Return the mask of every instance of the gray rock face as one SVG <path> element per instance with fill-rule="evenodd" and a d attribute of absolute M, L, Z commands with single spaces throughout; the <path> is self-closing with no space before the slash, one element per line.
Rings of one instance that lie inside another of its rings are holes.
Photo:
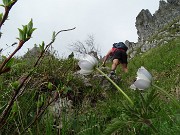
<path fill-rule="evenodd" d="M 143 40 L 147 38 L 145 37 L 148 37 L 152 30 L 151 24 L 153 21 L 154 20 L 153 17 L 148 9 L 144 10 L 145 9 L 141 10 L 141 11 L 136 18 L 136 25 L 135 25 L 137 29 L 137 33 L 139 37 L 139 40 Z"/>
<path fill-rule="evenodd" d="M 166 2 L 161 0 L 159 3 L 159 9 L 152 15 L 148 9 L 144 10 L 145 9 L 141 10 L 141 11 L 136 18 L 136 23 L 137 33 L 139 37 L 139 41 L 143 41 L 148 39 L 151 35 L 157 32 L 173 20 L 179 17 L 180 17 L 180 1 L 178 0 L 169 0 Z"/>
<path fill-rule="evenodd" d="M 167 2 L 160 0 L 159 3 L 159 9 L 152 15 L 148 9 L 142 9 L 138 15 L 137 14 L 135 25 L 137 30 L 138 38 L 138 42 L 136 43 L 131 42 L 127 40 L 125 43 L 129 48 L 128 51 L 130 58 L 130 59 L 139 54 L 141 54 L 157 46 L 158 45 L 162 45 L 167 43 L 169 43 L 167 42 L 180 36 L 180 0 L 167 0 Z"/>
<path fill-rule="evenodd" d="M 167 0 L 168 3 L 176 5 L 180 5 L 180 1 L 178 0 Z"/>
<path fill-rule="evenodd" d="M 39 56 L 41 52 L 40 48 L 35 45 L 32 49 L 28 49 L 28 52 L 22 57 L 27 58 L 34 58 Z M 50 50 L 48 50 L 45 52 L 45 56 L 49 55 L 50 54 Z"/>

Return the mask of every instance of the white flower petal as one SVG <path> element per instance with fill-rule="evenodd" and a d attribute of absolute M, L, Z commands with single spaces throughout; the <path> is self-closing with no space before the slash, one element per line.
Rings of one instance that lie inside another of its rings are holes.
<path fill-rule="evenodd" d="M 85 70 L 81 69 L 81 70 L 77 72 L 84 75 L 88 75 L 92 73 L 94 71 L 92 70 Z"/>
<path fill-rule="evenodd" d="M 140 79 L 142 79 L 150 82 L 152 81 L 143 74 L 141 73 L 143 72 L 137 72 L 137 78 L 136 76 L 137 80 Z"/>
<path fill-rule="evenodd" d="M 84 70 L 93 70 L 94 66 L 93 64 L 86 60 L 82 60 L 78 62 L 79 67 Z"/>
<path fill-rule="evenodd" d="M 143 79 L 139 79 L 134 82 L 135 87 L 139 89 L 139 90 L 143 90 L 150 87 L 151 84 L 152 83 Z"/>
<path fill-rule="evenodd" d="M 83 59 L 78 62 L 78 64 L 81 69 L 79 72 L 80 74 L 87 75 L 93 72 L 94 68 L 98 65 L 98 62 L 96 58 L 90 55 L 86 54 L 85 54 Z"/>
<path fill-rule="evenodd" d="M 85 54 L 83 59 L 88 61 L 94 65 L 98 65 L 98 63 L 97 59 L 93 56 L 86 54 Z"/>
<path fill-rule="evenodd" d="M 136 87 L 133 83 L 130 87 L 131 89 L 136 90 Z"/>
<path fill-rule="evenodd" d="M 147 78 L 150 82 L 152 80 L 152 76 L 142 65 L 141 68 L 138 69 L 137 74 L 137 75 L 142 77 L 145 78 L 146 76 L 146 80 Z"/>

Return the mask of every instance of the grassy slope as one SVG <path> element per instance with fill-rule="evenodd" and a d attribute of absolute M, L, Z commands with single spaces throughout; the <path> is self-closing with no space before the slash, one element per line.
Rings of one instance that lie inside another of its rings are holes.
<path fill-rule="evenodd" d="M 138 91 L 134 91 L 129 88 L 136 76 L 137 69 L 143 66 L 152 74 L 155 84 L 159 86 L 169 92 L 171 92 L 178 100 L 180 97 L 180 66 L 180 38 L 177 39 L 172 41 L 166 44 L 152 49 L 147 52 L 140 55 L 136 57 L 129 61 L 128 68 L 129 66 L 129 72 L 126 74 L 121 73 L 123 80 L 118 84 L 133 100 L 135 104 L 134 111 L 130 110 L 124 113 L 124 109 L 123 108 L 122 103 L 127 103 L 121 93 L 117 92 L 117 90 L 110 90 L 109 98 L 105 103 L 100 103 L 97 107 L 102 117 L 104 116 L 107 120 L 107 116 L 111 119 L 118 117 L 120 119 L 117 123 L 120 121 L 127 123 L 128 119 L 135 122 L 137 120 L 136 116 L 130 116 L 131 112 L 137 115 L 140 115 L 141 119 L 148 119 L 152 121 L 154 125 L 157 129 L 159 133 L 167 134 L 178 134 L 178 123 L 172 122 L 175 124 L 170 127 L 168 126 L 171 125 L 171 121 L 165 116 L 171 115 L 178 116 L 178 110 L 172 104 L 172 102 L 168 102 L 163 94 L 159 94 L 159 95 L 155 100 L 151 102 L 149 96 L 155 88 L 151 87 L 144 92 L 144 97 L 147 102 L 145 103 L 140 96 Z M 142 127 L 138 129 L 135 125 L 137 133 L 141 134 L 154 133 L 147 128 Z M 119 123 L 121 128 L 121 133 L 127 133 L 126 127 L 121 126 L 126 124 Z M 154 110 L 145 107 L 148 102 L 151 104 Z M 116 128 L 114 123 L 114 125 L 109 127 L 109 131 L 113 130 L 113 128 Z M 143 107 L 147 108 L 147 112 L 141 112 Z M 119 67 L 117 72 L 121 72 L 119 69 Z M 124 118 L 124 116 L 127 117 L 128 118 Z M 133 124 L 131 125 L 129 126 L 134 126 Z"/>
<path fill-rule="evenodd" d="M 153 78 L 155 84 L 169 92 L 170 92 L 178 98 L 180 98 L 180 82 L 179 84 L 180 78 L 180 38 L 177 38 L 177 39 L 170 42 L 161 46 L 159 46 L 150 50 L 147 52 L 137 56 L 130 60 L 129 59 L 128 69 L 129 67 L 129 72 L 125 74 L 125 73 L 122 72 L 120 67 L 118 67 L 117 72 L 118 75 L 119 73 L 122 77 L 122 81 L 118 84 L 125 92 L 131 96 L 133 96 L 134 92 L 133 94 L 132 90 L 128 87 L 132 84 L 136 77 L 136 73 L 138 69 L 142 66 L 143 66 L 152 74 Z M 110 62 L 108 65 L 111 66 Z M 150 89 L 151 91 L 151 88 L 147 89 L 149 90 Z"/>
<path fill-rule="evenodd" d="M 172 91 L 175 96 L 179 98 L 179 95 L 178 95 L 180 87 L 179 83 L 180 63 L 180 38 L 179 38 L 164 45 L 153 49 L 136 57 L 129 61 L 128 68 L 129 66 L 129 72 L 126 74 L 121 73 L 123 79 L 118 85 L 134 100 L 135 106 L 133 111 L 125 110 L 122 103 L 127 104 L 127 100 L 123 97 L 121 93 L 114 88 L 110 89 L 105 96 L 108 98 L 104 99 L 101 99 L 96 91 L 101 89 L 101 87 L 94 88 L 89 90 L 81 86 L 80 81 L 75 82 L 76 78 L 69 83 L 66 77 L 72 73 L 67 72 L 68 67 L 72 67 L 73 63 L 71 61 L 63 62 L 58 62 L 51 60 L 51 65 L 50 61 L 44 62 L 49 65 L 38 69 L 37 73 L 38 73 L 37 77 L 41 77 L 38 75 L 51 76 L 59 80 L 63 80 L 65 85 L 67 81 L 67 84 L 74 90 L 81 88 L 83 90 L 83 94 L 88 94 L 90 98 L 97 97 L 99 100 L 96 107 L 87 106 L 77 109 L 77 115 L 69 123 L 70 132 L 73 129 L 78 133 L 83 130 L 82 134 L 88 135 L 86 131 L 97 132 L 93 135 L 99 134 L 106 129 L 107 125 L 112 122 L 112 119 L 117 118 L 121 119 L 116 123 L 120 125 L 122 134 L 132 133 L 130 129 L 127 128 L 126 124 L 129 120 L 134 121 L 127 126 L 131 127 L 135 127 L 137 134 L 147 134 L 147 132 L 152 132 L 151 128 L 147 128 L 147 126 L 139 127 L 137 120 L 136 115 L 140 115 L 141 118 L 151 120 L 156 127 L 159 132 L 165 135 L 178 133 L 179 128 L 176 123 L 176 122 L 164 117 L 169 115 L 175 117 L 177 114 L 176 108 L 169 102 L 168 104 L 162 100 L 158 97 L 150 103 L 152 106 L 153 110 L 150 108 L 145 108 L 148 110 L 144 113 L 140 114 L 139 113 L 145 105 L 137 91 L 130 90 L 129 86 L 130 86 L 136 76 L 136 73 L 139 67 L 144 66 L 148 71 L 152 73 L 155 83 L 159 86 L 168 91 Z M 25 94 L 22 98 L 24 99 L 19 99 L 19 102 L 22 101 L 22 110 L 23 114 L 30 113 L 23 110 L 28 110 L 28 106 L 31 106 L 32 103 L 34 108 L 36 107 L 33 102 L 38 102 L 33 100 L 32 95 L 27 93 L 27 98 Z M 9 73 L 4 75 L 8 81 L 14 80 L 15 78 L 19 78 L 18 75 L 24 72 L 26 68 L 32 66 L 22 66 L 23 62 L 21 66 L 16 68 Z M 145 99 L 148 104 L 149 100 L 148 94 L 154 90 L 152 87 L 145 91 Z M 42 76 L 40 80 L 39 78 L 33 80 L 35 81 L 39 80 L 40 85 L 41 83 Z M 6 85 L 2 85 L 0 89 L 5 89 Z M 28 118 L 24 117 L 24 120 L 28 122 Z M 35 127 L 32 132 L 37 132 Z M 49 70 L 49 66 L 55 70 Z M 137 114 L 132 116 L 131 112 Z M 15 121 L 11 121 L 10 125 Z M 121 121 L 125 123 L 117 123 Z M 76 82 L 76 87 L 73 87 Z M 28 97 L 33 101 L 31 102 L 30 101 Z M 63 72 L 65 75 L 61 76 Z M 81 99 L 79 96 L 77 99 Z M 83 103 L 86 103 L 85 99 Z M 16 122 L 16 117 L 14 117 L 14 118 Z M 169 125 L 173 125 L 170 128 Z M 7 126 L 5 129 L 10 127 Z M 71 63 L 72 65 L 67 64 Z"/>
<path fill-rule="evenodd" d="M 142 66 L 144 66 L 153 76 L 155 83 L 167 90 L 173 89 L 176 87 L 180 88 L 179 82 L 180 78 L 180 38 L 175 40 L 174 40 L 166 44 L 152 49 L 147 52 L 140 55 L 136 57 L 129 61 L 128 68 L 129 66 L 129 73 L 127 74 L 123 74 L 124 81 L 128 84 L 130 84 L 133 80 L 136 75 L 137 70 Z"/>

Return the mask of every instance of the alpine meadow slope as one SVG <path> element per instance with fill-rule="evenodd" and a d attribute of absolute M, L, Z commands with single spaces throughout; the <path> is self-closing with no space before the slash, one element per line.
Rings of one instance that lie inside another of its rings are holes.
<path fill-rule="evenodd" d="M 176 100 L 180 105 L 180 38 L 179 34 L 180 30 L 179 17 L 167 24 L 161 29 L 152 34 L 152 37 L 146 36 L 147 40 L 143 40 L 135 47 L 136 55 L 130 57 L 128 65 L 129 73 L 122 73 L 118 67 L 116 84 L 128 95 L 133 102 L 132 106 L 126 99 L 113 85 L 108 85 L 108 80 L 102 75 L 98 79 L 98 73 L 94 72 L 90 75 L 85 76 L 78 74 L 79 68 L 77 59 L 72 55 L 68 58 L 57 58 L 55 53 L 51 48 L 59 33 L 65 31 L 73 30 L 76 28 L 64 30 L 57 32 L 53 32 L 52 39 L 49 43 L 42 42 L 38 47 L 38 51 L 33 54 L 31 53 L 21 57 L 14 57 L 14 55 L 31 37 L 35 29 L 32 18 L 27 25 L 23 25 L 19 31 L 18 46 L 10 56 L 2 56 L 0 67 L 0 135 L 32 135 L 36 134 L 43 135 L 179 135 L 180 131 L 180 108 L 168 96 L 163 93 L 156 87 L 151 86 L 144 90 L 134 90 L 130 89 L 131 84 L 135 82 L 137 70 L 142 66 L 146 68 L 152 75 L 154 84 L 164 90 Z M 6 21 L 9 12 L 17 0 L 3 0 L 3 8 L 7 9 L 5 14 L 0 14 L 0 29 Z M 143 44 L 152 46 L 145 51 L 141 48 Z M 179 4 L 179 0 L 167 0 L 169 5 L 173 1 Z M 111 68 L 111 62 L 108 62 L 107 68 Z M 102 84 L 103 80 L 106 86 L 106 90 Z M 110 72 L 104 71 L 106 75 Z"/>

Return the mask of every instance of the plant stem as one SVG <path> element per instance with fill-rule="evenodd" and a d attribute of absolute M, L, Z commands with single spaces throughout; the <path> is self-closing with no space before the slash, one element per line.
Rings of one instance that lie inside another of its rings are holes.
<path fill-rule="evenodd" d="M 95 69 L 107 78 L 106 79 L 110 81 L 119 91 L 123 94 L 133 107 L 134 104 L 133 101 L 125 94 L 127 93 L 124 93 L 122 89 L 111 79 L 103 72 L 98 68 Z"/>
<path fill-rule="evenodd" d="M 159 89 L 160 93 L 161 92 L 171 99 L 174 104 L 179 108 L 180 108 L 180 105 L 176 99 L 174 98 L 167 92 L 153 83 L 152 82 L 152 86 L 157 87 L 155 88 Z"/>

